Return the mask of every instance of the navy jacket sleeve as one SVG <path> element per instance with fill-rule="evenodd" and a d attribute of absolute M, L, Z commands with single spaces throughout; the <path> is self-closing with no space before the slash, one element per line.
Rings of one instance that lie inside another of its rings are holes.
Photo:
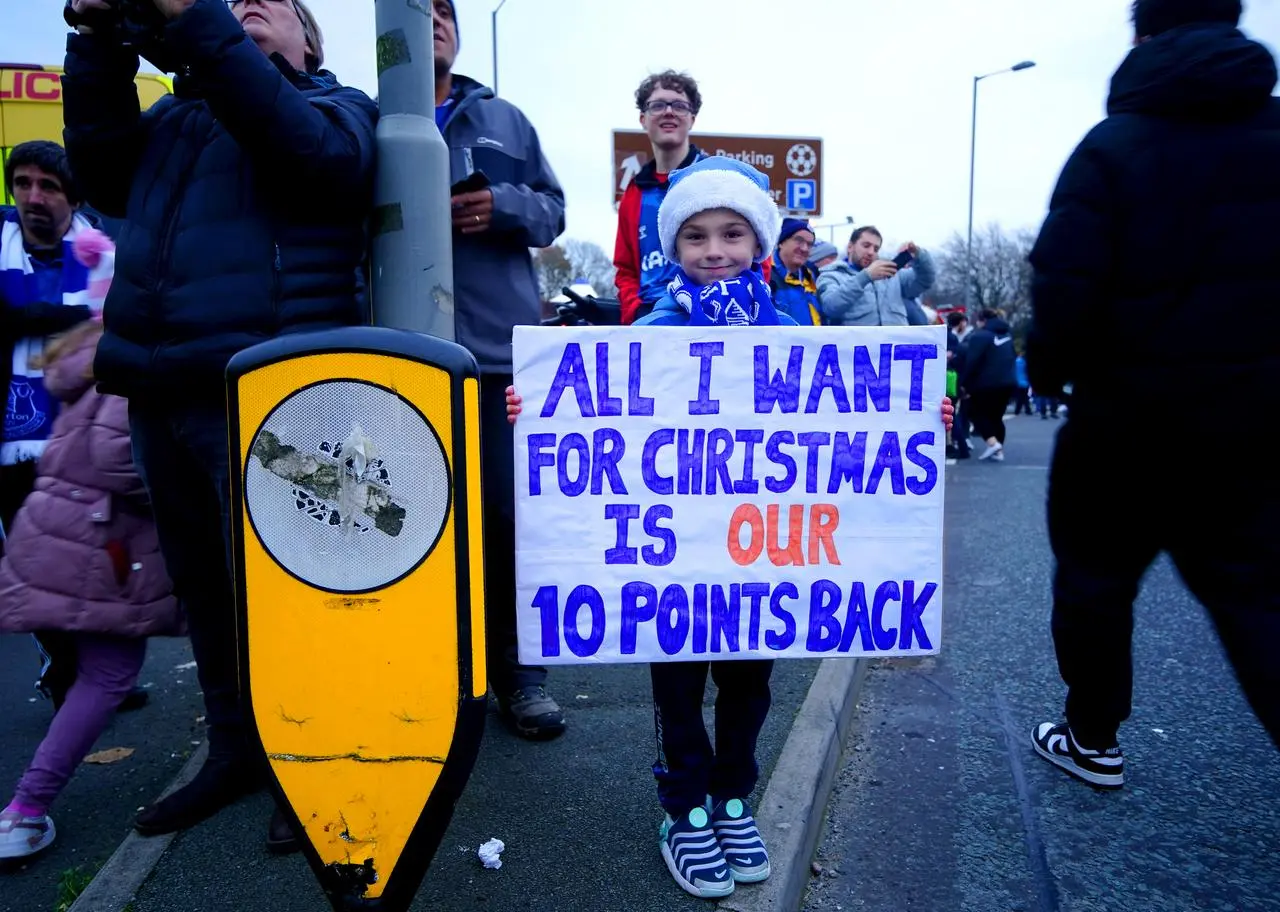
<path fill-rule="evenodd" d="M 146 139 L 148 117 L 142 114 L 134 80 L 139 66 L 139 57 L 98 36 L 74 34 L 69 35 L 63 78 L 64 143 L 80 194 L 96 209 L 109 216 L 123 217 L 127 199 Z"/>
<path fill-rule="evenodd" d="M 373 178 L 377 108 L 372 99 L 354 87 L 308 99 L 248 37 L 223 0 L 198 0 L 166 27 L 166 41 L 199 79 L 202 93 L 213 114 L 258 166 L 292 185 L 314 187 L 329 200 L 366 205 Z"/>
<path fill-rule="evenodd" d="M 1067 161 L 1051 199 L 1050 211 L 1029 258 L 1034 271 L 1032 287 L 1032 319 L 1027 338 L 1027 368 L 1032 387 L 1048 395 L 1061 390 L 1064 384 L 1072 381 L 1072 353 L 1085 349 L 1086 328 L 1105 305 L 1113 259 L 1117 251 L 1112 239 L 1114 228 L 1109 175 L 1097 141 L 1106 123 L 1089 134 Z"/>
<path fill-rule="evenodd" d="M 565 229 L 565 200 L 563 191 L 541 149 L 539 138 L 533 126 L 524 120 L 526 131 L 524 146 L 526 153 L 521 173 L 513 183 L 496 183 L 491 186 L 494 207 L 491 223 L 492 229 L 516 237 L 524 247 L 549 247 Z"/>
<path fill-rule="evenodd" d="M 48 336 L 63 332 L 91 318 L 92 314 L 88 306 L 56 304 L 48 302 L 31 302 L 24 305 L 13 305 L 0 291 L 0 322 L 3 326 L 3 337 L 7 339 Z"/>
<path fill-rule="evenodd" d="M 976 330 L 968 338 L 962 347 L 963 359 L 957 358 L 960 362 L 958 382 L 961 387 L 967 387 L 979 374 L 994 339 L 993 335 L 985 331 Z"/>

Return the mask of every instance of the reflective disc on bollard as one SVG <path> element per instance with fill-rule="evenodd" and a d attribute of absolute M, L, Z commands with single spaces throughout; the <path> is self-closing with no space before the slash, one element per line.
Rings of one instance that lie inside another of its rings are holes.
<path fill-rule="evenodd" d="M 278 802 L 291 815 L 309 861 L 335 910 L 407 910 L 433 856 L 474 763 L 484 725 L 486 689 L 480 483 L 479 384 L 475 359 L 459 345 L 420 334 L 372 326 L 279 338 L 235 356 L 228 371 L 240 676 L 249 725 L 264 754 Z"/>

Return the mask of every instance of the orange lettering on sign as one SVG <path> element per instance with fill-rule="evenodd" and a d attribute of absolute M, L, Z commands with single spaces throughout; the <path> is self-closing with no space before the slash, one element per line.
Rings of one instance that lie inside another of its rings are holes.
<path fill-rule="evenodd" d="M 806 565 L 803 547 L 805 526 L 805 506 L 798 504 L 789 505 L 784 524 L 779 504 L 768 504 L 763 514 L 755 504 L 745 503 L 736 508 L 729 522 L 727 540 L 727 548 L 730 558 L 740 566 L 749 566 L 766 553 L 770 563 L 778 567 Z M 834 538 L 840 519 L 838 507 L 828 504 L 810 505 L 808 521 L 808 564 L 815 565 L 824 562 L 834 565 L 841 565 Z M 748 533 L 748 542 L 744 547 L 741 538 L 744 527 Z M 784 530 L 787 536 L 785 545 L 779 542 Z"/>

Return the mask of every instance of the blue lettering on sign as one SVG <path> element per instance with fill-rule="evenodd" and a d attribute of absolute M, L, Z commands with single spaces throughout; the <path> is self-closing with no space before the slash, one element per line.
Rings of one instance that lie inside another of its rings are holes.
<path fill-rule="evenodd" d="M 812 179 L 788 179 L 786 185 L 787 209 L 794 211 L 812 211 L 816 209 L 817 195 L 817 181 Z"/>

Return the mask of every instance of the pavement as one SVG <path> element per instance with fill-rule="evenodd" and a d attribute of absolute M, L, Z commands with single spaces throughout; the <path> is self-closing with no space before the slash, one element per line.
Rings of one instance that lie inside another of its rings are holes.
<path fill-rule="evenodd" d="M 186 639 L 151 639 L 141 679 L 151 698 L 142 710 L 119 715 L 97 743 L 95 750 L 122 747 L 134 750 L 134 755 L 111 765 L 84 764 L 70 782 L 53 811 L 59 838 L 45 854 L 26 862 L 0 865 L 0 912 L 55 912 L 60 893 L 60 882 L 69 871 L 83 881 L 105 862 L 129 831 L 135 810 L 154 799 L 177 773 L 202 736 L 202 726 L 196 721 L 203 713 L 194 668 L 183 667 L 193 660 Z M 32 686 L 38 671 L 38 657 L 30 636 L 4 635 L 0 637 L 0 779 L 5 804 L 46 730 L 52 713 L 51 704 L 37 697 Z"/>
<path fill-rule="evenodd" d="M 869 663 L 780 661 L 773 676 L 774 708 L 760 741 L 762 777 L 753 801 L 774 852 L 775 872 L 767 886 L 742 886 L 721 912 L 813 912 L 933 910 L 1050 912 L 1120 908 L 1249 912 L 1280 909 L 1279 815 L 1275 799 L 1280 757 L 1248 711 L 1202 613 L 1163 563 L 1152 570 L 1138 607 L 1135 715 L 1122 732 L 1131 783 L 1120 793 L 1099 793 L 1036 758 L 1026 741 L 1033 724 L 1059 716 L 1062 694 L 1047 628 L 1050 560 L 1041 516 L 1053 421 L 1011 419 L 1008 458 L 1002 465 L 969 461 L 948 468 L 947 569 L 943 651 L 939 657 Z M 674 885 L 655 847 L 659 813 L 649 767 L 654 753 L 648 675 L 644 666 L 557 668 L 549 683 L 569 712 L 570 730 L 558 741 L 538 745 L 516 738 L 491 713 L 479 761 L 414 906 L 415 910 L 528 910 L 534 912 L 709 909 Z M 0 880 L 0 912 L 52 911 L 64 870 L 93 870 L 125 834 L 135 808 L 165 788 L 194 746 L 199 703 L 184 644 L 157 640 L 142 680 L 153 685 L 153 705 L 117 721 L 98 746 L 134 746 L 138 753 L 117 765 L 82 769 L 56 810 L 61 838 L 50 853 Z M 104 881 L 135 878 L 128 912 L 214 912 L 269 908 L 274 912 L 319 912 L 327 904 L 301 857 L 273 858 L 262 848 L 271 800 L 257 794 L 159 848 L 139 866 L 138 838 L 126 839 L 119 854 L 73 912 L 125 912 L 125 900 L 98 901 Z M 16 778 L 47 721 L 48 706 L 30 702 L 27 641 L 0 637 L 0 708 L 17 722 L 0 745 L 0 771 Z M 483 869 L 475 849 L 493 836 L 507 843 L 500 871 Z M 814 878 L 806 871 L 820 835 Z"/>
<path fill-rule="evenodd" d="M 709 908 L 707 903 L 685 894 L 671 879 L 656 848 L 660 815 L 650 768 L 654 753 L 650 684 L 646 666 L 564 668 L 553 671 L 549 688 L 566 705 L 570 728 L 564 736 L 547 744 L 519 740 L 491 713 L 480 758 L 413 908 L 417 910 L 521 910 L 551 912 L 628 909 L 643 912 Z M 316 912 L 329 907 L 301 856 L 269 857 L 262 844 L 272 803 L 265 794 L 239 802 L 210 821 L 176 837 L 134 897 L 129 912 L 226 912 L 268 908 L 275 912 Z M 817 661 L 778 661 L 773 678 L 774 707 L 760 740 L 761 782 L 754 801 L 761 802 L 766 784 L 817 671 Z M 493 836 L 506 843 L 501 870 L 484 870 L 476 855 L 477 847 Z M 707 699 L 708 719 L 714 692 L 709 684 Z M 820 808 L 813 813 L 815 838 Z"/>
<path fill-rule="evenodd" d="M 1030 731 L 1039 721 L 1059 721 L 1064 693 L 1055 664 L 1049 627 L 1051 557 L 1044 530 L 1043 507 L 1052 434 L 1059 422 L 1022 417 L 1008 421 L 1007 459 L 1002 465 L 967 461 L 947 469 L 947 555 L 943 645 L 940 656 L 921 660 L 872 663 L 853 719 L 852 733 L 830 805 L 804 912 L 1015 912 L 1086 912 L 1131 909 L 1155 912 L 1273 912 L 1280 909 L 1280 801 L 1280 756 L 1246 705 L 1203 612 L 1163 560 L 1149 572 L 1136 611 L 1134 712 L 1119 734 L 1126 757 L 1126 787 L 1115 794 L 1095 790 L 1039 759 L 1029 746 Z M 1130 457 L 1116 453 L 1118 469 Z"/>

